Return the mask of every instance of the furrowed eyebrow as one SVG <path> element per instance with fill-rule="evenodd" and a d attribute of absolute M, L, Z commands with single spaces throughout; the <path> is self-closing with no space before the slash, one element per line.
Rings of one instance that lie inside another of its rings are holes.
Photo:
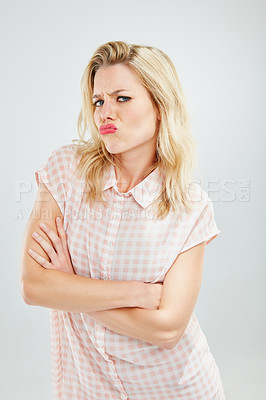
<path fill-rule="evenodd" d="M 111 96 L 120 92 L 127 91 L 129 90 L 127 89 L 119 89 L 117 90 L 116 90 L 113 92 L 109 94 L 107 93 L 110 97 Z M 92 99 L 99 98 L 100 96 L 99 94 L 95 94 L 92 98 Z"/>

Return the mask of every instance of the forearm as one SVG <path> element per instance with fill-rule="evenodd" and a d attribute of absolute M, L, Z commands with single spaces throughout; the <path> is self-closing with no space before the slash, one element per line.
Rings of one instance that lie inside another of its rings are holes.
<path fill-rule="evenodd" d="M 168 331 L 167 316 L 164 311 L 159 309 L 155 310 L 134 308 L 120 308 L 122 309 L 117 309 L 94 312 L 89 312 L 88 315 L 106 327 L 115 332 L 120 334 L 142 340 L 159 347 L 166 348 L 173 342 L 174 335 Z"/>
<path fill-rule="evenodd" d="M 141 298 L 143 294 L 143 282 L 131 281 L 123 281 L 97 280 L 84 277 L 55 270 L 42 270 L 42 274 L 38 275 L 38 279 L 31 283 L 28 290 L 30 300 L 29 304 L 70 312 L 80 313 L 114 309 L 124 307 L 139 307 L 141 302 Z"/>

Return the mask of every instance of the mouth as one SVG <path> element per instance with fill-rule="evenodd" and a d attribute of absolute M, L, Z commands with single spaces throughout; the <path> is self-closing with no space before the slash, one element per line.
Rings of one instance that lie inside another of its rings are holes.
<path fill-rule="evenodd" d="M 99 129 L 100 134 L 103 135 L 113 133 L 114 133 L 119 129 L 113 124 L 108 124 L 101 126 Z"/>

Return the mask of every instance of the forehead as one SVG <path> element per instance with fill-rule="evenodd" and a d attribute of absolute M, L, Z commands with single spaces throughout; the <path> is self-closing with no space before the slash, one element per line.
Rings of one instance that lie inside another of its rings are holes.
<path fill-rule="evenodd" d="M 112 91 L 121 88 L 125 88 L 130 89 L 139 88 L 143 87 L 144 88 L 139 78 L 134 71 L 124 64 L 116 64 L 111 66 L 101 67 L 99 69 L 96 73 L 94 79 L 94 92 L 97 93 L 102 90 Z"/>

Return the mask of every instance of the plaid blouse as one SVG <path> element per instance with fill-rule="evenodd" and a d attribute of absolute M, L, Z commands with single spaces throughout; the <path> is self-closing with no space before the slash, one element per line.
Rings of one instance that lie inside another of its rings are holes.
<path fill-rule="evenodd" d="M 104 192 L 109 205 L 106 209 L 99 200 L 91 209 L 84 199 L 84 182 L 73 176 L 78 160 L 74 157 L 75 144 L 66 144 L 55 149 L 48 158 L 35 173 L 36 183 L 41 178 L 57 202 L 64 217 L 64 227 L 67 234 L 69 251 L 76 274 L 95 279 L 105 279 L 121 281 L 130 280 L 152 283 L 163 282 L 165 276 L 178 254 L 204 241 L 211 242 L 220 232 L 215 223 L 212 201 L 198 183 L 193 183 L 193 213 L 175 213 L 171 210 L 164 219 L 158 220 L 152 210 L 152 203 L 159 195 L 163 177 L 157 168 L 126 194 L 118 191 L 114 167 L 112 165 L 105 177 Z M 225 400 L 219 369 L 210 351 L 204 334 L 194 313 L 182 337 L 173 349 L 164 349 L 141 340 L 119 334 L 105 327 L 91 318 L 87 313 L 76 313 L 50 309 L 51 354 L 53 391 L 56 399 L 73 400 Z"/>

